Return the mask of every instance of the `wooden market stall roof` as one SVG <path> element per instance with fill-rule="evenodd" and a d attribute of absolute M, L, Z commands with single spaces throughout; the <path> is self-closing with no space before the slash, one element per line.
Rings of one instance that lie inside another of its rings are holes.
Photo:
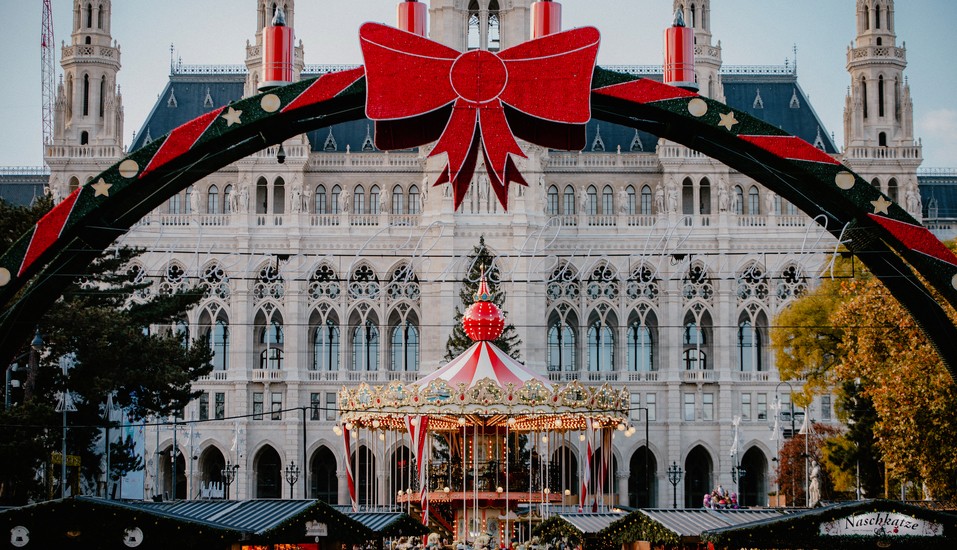
<path fill-rule="evenodd" d="M 670 545 L 697 544 L 701 542 L 701 532 L 706 529 L 730 526 L 765 519 L 776 518 L 790 511 L 779 509 L 742 509 L 716 510 L 702 508 L 698 509 L 640 509 L 630 513 L 607 527 L 600 535 L 612 543 L 619 545 L 645 541 L 655 545 L 666 544 Z"/>
<path fill-rule="evenodd" d="M 709 529 L 701 533 L 701 540 L 719 548 L 743 548 L 781 549 L 802 548 L 828 549 L 885 548 L 931 550 L 957 549 L 957 515 L 897 501 L 881 500 L 847 502 L 738 525 Z"/>
<path fill-rule="evenodd" d="M 406 513 L 392 512 L 360 512 L 356 513 L 347 513 L 346 515 L 362 524 L 375 533 L 377 537 L 421 536 L 430 534 L 430 529 L 418 520 Z"/>

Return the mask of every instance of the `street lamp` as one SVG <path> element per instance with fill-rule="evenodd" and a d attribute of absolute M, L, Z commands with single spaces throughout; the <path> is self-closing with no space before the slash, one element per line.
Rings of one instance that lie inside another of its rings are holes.
<path fill-rule="evenodd" d="M 793 397 L 789 401 L 789 413 L 791 424 L 791 437 L 793 438 L 795 431 L 795 427 Z M 777 384 L 775 391 L 775 398 L 779 405 L 780 399 L 779 389 L 782 384 L 788 385 L 789 389 L 789 395 L 793 395 L 793 387 L 788 381 L 782 381 Z M 789 501 L 793 501 L 794 497 L 794 485 L 793 474 L 791 477 L 791 492 Z M 778 488 L 777 495 L 779 500 L 781 490 L 780 485 L 780 481 L 778 481 Z M 780 468 L 784 466 L 779 460 L 779 471 L 778 480 L 780 480 Z M 776 414 L 780 414 L 779 407 Z M 780 451 L 777 452 L 780 456 Z"/>
<path fill-rule="evenodd" d="M 291 461 L 289 465 L 285 468 L 284 472 L 286 481 L 290 486 L 290 499 L 294 498 L 293 497 L 293 488 L 295 484 L 298 480 L 301 472 L 299 467 L 295 463 L 294 461 Z"/>
<path fill-rule="evenodd" d="M 731 471 L 732 477 L 733 482 L 737 485 L 738 496 L 739 502 L 741 499 L 741 483 L 746 474 L 746 470 L 739 464 L 733 466 Z"/>
<path fill-rule="evenodd" d="M 221 472 L 226 489 L 225 498 L 227 500 L 229 500 L 229 489 L 231 484 L 235 478 L 239 468 L 239 464 L 232 464 L 227 462 L 226 466 Z"/>
<path fill-rule="evenodd" d="M 683 471 L 674 461 L 673 464 L 667 471 L 669 480 L 673 487 L 673 508 L 677 508 L 676 501 L 677 503 L 677 484 L 681 482 Z"/>

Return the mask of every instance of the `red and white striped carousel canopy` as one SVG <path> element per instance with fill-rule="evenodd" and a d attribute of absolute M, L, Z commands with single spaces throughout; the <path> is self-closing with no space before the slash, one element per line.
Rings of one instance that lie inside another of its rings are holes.
<path fill-rule="evenodd" d="M 445 366 L 415 383 L 424 388 L 432 381 L 444 380 L 453 388 L 458 388 L 461 383 L 467 384 L 466 389 L 472 388 L 478 381 L 488 378 L 502 388 L 506 388 L 512 383 L 516 389 L 524 385 L 525 381 L 536 380 L 549 387 L 553 384 L 546 378 L 523 366 L 489 341 L 479 341 Z"/>

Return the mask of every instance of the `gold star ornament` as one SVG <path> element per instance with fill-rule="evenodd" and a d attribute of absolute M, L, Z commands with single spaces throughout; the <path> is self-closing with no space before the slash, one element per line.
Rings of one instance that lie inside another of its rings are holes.
<path fill-rule="evenodd" d="M 871 201 L 871 203 L 875 209 L 874 214 L 880 214 L 878 213 L 888 214 L 888 207 L 894 203 L 887 200 L 882 196 L 876 201 Z"/>
<path fill-rule="evenodd" d="M 106 183 L 102 177 L 99 181 L 91 186 L 95 191 L 94 197 L 101 196 L 109 196 L 109 190 L 113 185 Z"/>
<path fill-rule="evenodd" d="M 734 118 L 733 111 L 726 114 L 719 114 L 720 118 L 719 126 L 724 126 L 730 132 L 733 126 L 739 122 Z"/>
<path fill-rule="evenodd" d="M 241 116 L 243 111 L 239 110 L 235 110 L 233 107 L 229 107 L 227 113 L 220 117 L 227 121 L 228 128 L 234 124 L 241 124 L 240 116 Z"/>

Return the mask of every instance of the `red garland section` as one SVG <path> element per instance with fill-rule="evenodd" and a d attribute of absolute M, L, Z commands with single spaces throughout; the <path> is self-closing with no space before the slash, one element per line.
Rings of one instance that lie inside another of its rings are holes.
<path fill-rule="evenodd" d="M 501 204 L 507 210 L 509 181 L 528 186 L 510 155 L 526 158 L 514 137 L 545 147 L 578 150 L 585 146 L 585 125 L 591 118 L 589 98 L 593 71 L 599 45 L 599 32 L 593 27 L 580 28 L 529 41 L 495 54 L 485 51 L 460 52 L 417 35 L 376 23 L 365 23 L 359 31 L 366 69 L 367 89 L 366 115 L 376 122 L 376 147 L 383 150 L 406 149 L 438 140 L 428 157 L 447 153 L 448 163 L 434 185 L 452 182 L 457 209 L 464 198 L 475 168 L 480 144 L 490 182 Z M 420 127 L 418 132 L 405 132 L 411 127 Z"/>

